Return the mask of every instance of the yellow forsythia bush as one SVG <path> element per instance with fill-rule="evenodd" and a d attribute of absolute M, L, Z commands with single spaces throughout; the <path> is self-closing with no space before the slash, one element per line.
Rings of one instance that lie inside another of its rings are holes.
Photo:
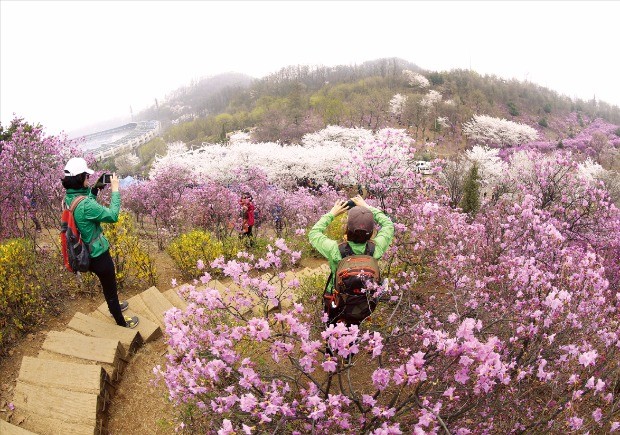
<path fill-rule="evenodd" d="M 32 242 L 26 239 L 10 239 L 0 245 L 0 348 L 5 347 L 5 343 L 15 338 L 19 332 L 28 326 L 35 323 L 44 310 L 44 305 L 41 300 L 41 288 L 36 271 L 36 257 Z"/>
<path fill-rule="evenodd" d="M 202 260 L 207 269 L 210 263 L 217 258 L 224 255 L 224 244 L 218 240 L 209 232 L 197 229 L 188 233 L 178 236 L 171 242 L 167 248 L 168 253 L 185 276 L 189 278 L 199 278 L 204 272 L 204 270 L 199 270 L 197 266 L 198 260 Z M 227 256 L 231 254 L 237 247 L 237 243 L 231 240 L 226 243 Z"/>
<path fill-rule="evenodd" d="M 136 285 L 140 286 L 149 285 L 156 285 L 156 271 L 153 259 L 139 239 L 134 221 L 130 214 L 122 212 L 117 223 L 103 225 L 104 234 L 110 243 L 110 253 L 115 262 L 117 283 L 120 288 L 125 288 L 130 285 Z"/>

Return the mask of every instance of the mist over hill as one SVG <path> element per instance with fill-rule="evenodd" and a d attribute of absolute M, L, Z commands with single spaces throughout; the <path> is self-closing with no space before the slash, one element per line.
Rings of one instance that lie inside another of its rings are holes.
<path fill-rule="evenodd" d="M 136 120 L 147 120 L 158 119 L 165 125 L 175 120 L 192 119 L 196 117 L 204 117 L 225 110 L 232 96 L 247 88 L 255 79 L 245 74 L 229 72 L 210 77 L 204 78 L 194 81 L 188 85 L 174 90 L 165 96 L 161 101 L 157 100 L 153 105 L 137 114 Z"/>

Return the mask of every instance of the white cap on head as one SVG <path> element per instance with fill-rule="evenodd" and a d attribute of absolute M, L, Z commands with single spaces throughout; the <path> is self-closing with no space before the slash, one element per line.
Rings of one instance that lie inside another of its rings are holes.
<path fill-rule="evenodd" d="M 72 157 L 66 164 L 64 168 L 64 172 L 66 176 L 75 176 L 83 173 L 92 174 L 95 172 L 92 169 L 88 168 L 87 162 L 83 158 L 77 157 Z"/>

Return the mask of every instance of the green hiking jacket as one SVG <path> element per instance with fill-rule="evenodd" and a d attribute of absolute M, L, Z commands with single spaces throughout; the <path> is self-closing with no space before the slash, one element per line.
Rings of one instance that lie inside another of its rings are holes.
<path fill-rule="evenodd" d="M 332 272 L 332 278 L 327 287 L 327 292 L 331 293 L 333 289 L 335 274 L 338 262 L 342 259 L 338 246 L 338 242 L 327 237 L 324 233 L 326 229 L 335 217 L 330 211 L 322 216 L 309 232 L 309 240 L 312 246 L 328 260 L 330 268 Z M 390 219 L 380 210 L 373 207 L 369 207 L 373 214 L 374 221 L 382 227 L 372 240 L 375 244 L 375 248 L 373 256 L 377 260 L 381 258 L 393 240 L 394 234 L 394 225 Z M 362 243 L 348 242 L 355 254 L 359 255 L 364 253 L 366 248 L 366 243 Z"/>
<path fill-rule="evenodd" d="M 67 189 L 65 199 L 66 206 L 70 208 L 73 199 L 79 196 L 86 196 L 87 198 L 81 201 L 74 212 L 74 218 L 79 231 L 84 242 L 90 245 L 90 257 L 94 258 L 99 256 L 106 252 L 109 248 L 109 243 L 103 234 L 103 231 L 100 224 L 103 222 L 108 223 L 114 223 L 118 221 L 120 206 L 120 192 L 111 192 L 110 208 L 108 208 L 98 203 L 95 196 L 89 187 L 80 189 Z"/>

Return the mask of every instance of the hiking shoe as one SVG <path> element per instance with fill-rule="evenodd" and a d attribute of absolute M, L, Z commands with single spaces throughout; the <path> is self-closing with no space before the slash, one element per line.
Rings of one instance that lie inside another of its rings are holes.
<path fill-rule="evenodd" d="M 119 305 L 121 309 L 121 312 L 126 311 L 128 308 L 128 301 L 121 301 L 120 300 Z M 109 314 L 112 316 L 112 313 Z"/>
<path fill-rule="evenodd" d="M 139 323 L 139 318 L 136 316 L 130 317 L 125 315 L 126 327 L 131 328 L 135 328 Z"/>

